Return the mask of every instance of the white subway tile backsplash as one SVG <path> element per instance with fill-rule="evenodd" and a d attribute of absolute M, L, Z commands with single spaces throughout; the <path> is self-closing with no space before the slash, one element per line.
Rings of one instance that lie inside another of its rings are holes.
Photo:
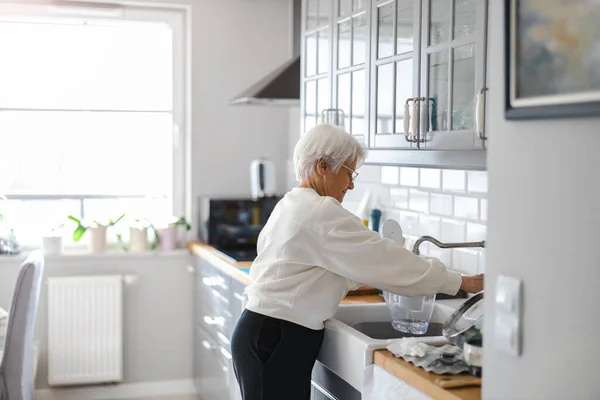
<path fill-rule="evenodd" d="M 464 218 L 477 219 L 479 215 L 478 205 L 479 199 L 456 196 L 454 199 L 454 217 Z"/>
<path fill-rule="evenodd" d="M 397 185 L 399 182 L 399 168 L 397 167 L 388 166 L 385 166 L 381 167 L 381 183 L 384 184 L 393 185 Z"/>
<path fill-rule="evenodd" d="M 483 221 L 487 221 L 487 210 L 488 204 L 487 200 L 483 199 L 481 200 L 480 201 L 480 219 Z"/>
<path fill-rule="evenodd" d="M 377 183 L 381 182 L 382 170 L 382 166 L 368 165 L 364 165 L 358 170 L 359 174 L 356 181 L 358 183 Z"/>
<path fill-rule="evenodd" d="M 487 193 L 488 185 L 487 172 L 469 171 L 468 174 L 468 191 L 476 193 Z"/>
<path fill-rule="evenodd" d="M 437 189 L 441 189 L 441 170 L 437 169 L 420 169 L 420 185 L 422 188 Z"/>
<path fill-rule="evenodd" d="M 425 212 L 429 212 L 429 193 L 413 189 L 410 189 L 409 198 L 409 209 L 413 211 Z"/>
<path fill-rule="evenodd" d="M 479 266 L 480 252 L 475 250 L 467 249 L 454 249 L 452 259 L 452 268 L 466 274 L 473 275 L 479 273 Z"/>
<path fill-rule="evenodd" d="M 428 256 L 439 260 L 448 267 L 452 267 L 452 251 L 447 249 L 441 249 L 436 246 L 430 244 L 428 251 Z"/>
<path fill-rule="evenodd" d="M 419 228 L 419 214 L 415 212 L 405 211 L 399 211 L 399 223 L 403 231 L 404 235 L 411 235 L 418 236 L 420 235 Z"/>
<path fill-rule="evenodd" d="M 466 227 L 467 227 L 466 241 L 482 241 L 486 239 L 487 233 L 487 229 L 485 225 L 471 223 L 467 223 Z"/>
<path fill-rule="evenodd" d="M 461 242 L 465 240 L 465 222 L 463 221 L 447 219 L 443 218 L 441 226 L 441 240 L 445 242 Z"/>
<path fill-rule="evenodd" d="M 451 216 L 453 215 L 453 197 L 449 195 L 432 193 L 430 195 L 430 212 L 436 214 Z"/>
<path fill-rule="evenodd" d="M 441 232 L 441 219 L 440 217 L 422 214 L 420 217 L 420 235 L 429 235 L 439 239 Z"/>
<path fill-rule="evenodd" d="M 390 205 L 394 207 L 399 208 L 407 209 L 408 207 L 409 192 L 408 189 L 396 188 L 390 188 Z"/>
<path fill-rule="evenodd" d="M 465 192 L 466 186 L 466 171 L 452 170 L 443 170 L 442 177 L 442 187 L 444 191 L 461 192 Z"/>
<path fill-rule="evenodd" d="M 400 184 L 403 186 L 411 186 L 415 187 L 419 185 L 419 168 L 412 168 L 400 167 Z"/>
<path fill-rule="evenodd" d="M 487 219 L 487 172 L 428 169 L 366 165 L 361 168 L 355 191 L 348 192 L 343 206 L 355 213 L 366 191 L 370 190 L 373 196 L 379 196 L 384 219 L 392 218 L 399 222 L 407 239 L 406 247 L 412 250 L 413 243 L 420 236 L 429 235 L 446 242 L 454 242 L 486 240 L 487 230 L 485 223 Z M 467 273 L 476 273 L 485 267 L 484 252 L 472 249 L 457 251 L 440 249 L 435 246 L 425 243 L 420 248 L 422 254 L 438 258 L 447 265 Z"/>

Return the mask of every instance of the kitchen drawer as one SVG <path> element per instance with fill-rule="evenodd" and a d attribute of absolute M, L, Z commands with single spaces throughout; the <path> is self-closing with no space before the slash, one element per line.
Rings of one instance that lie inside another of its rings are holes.
<path fill-rule="evenodd" d="M 231 277 L 207 261 L 197 256 L 196 270 L 198 278 L 203 285 L 219 292 L 225 297 L 227 298 L 230 290 L 231 281 Z"/>
<path fill-rule="evenodd" d="M 195 383 L 197 391 L 201 398 L 215 400 L 229 400 L 229 394 L 226 389 L 231 385 L 231 363 L 227 361 L 230 356 L 230 352 L 216 341 L 212 337 L 208 332 L 200 327 L 196 327 L 195 336 Z"/>

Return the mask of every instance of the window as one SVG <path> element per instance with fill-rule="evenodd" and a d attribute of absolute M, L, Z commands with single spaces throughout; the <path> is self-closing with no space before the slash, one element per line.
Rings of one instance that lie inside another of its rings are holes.
<path fill-rule="evenodd" d="M 81 3 L 85 6 L 55 7 L 36 5 L 0 4 L 0 181 L 0 194 L 5 194 L 9 201 L 0 201 L 0 214 L 5 215 L 5 223 L 13 227 L 21 243 L 37 244 L 44 233 L 64 222 L 69 214 L 91 220 L 117 217 L 123 213 L 153 221 L 183 214 L 185 197 L 183 192 L 185 174 L 183 141 L 185 110 L 185 72 L 184 13 L 176 10 L 165 10 Z"/>

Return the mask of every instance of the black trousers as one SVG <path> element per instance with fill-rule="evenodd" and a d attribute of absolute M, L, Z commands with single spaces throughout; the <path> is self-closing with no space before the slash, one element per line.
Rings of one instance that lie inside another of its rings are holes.
<path fill-rule="evenodd" d="M 242 398 L 246 400 L 309 400 L 311 388 L 311 372 L 324 337 L 324 330 L 314 330 L 286 321 L 262 315 L 245 309 L 234 330 L 231 345 L 234 370 L 241 390 Z"/>

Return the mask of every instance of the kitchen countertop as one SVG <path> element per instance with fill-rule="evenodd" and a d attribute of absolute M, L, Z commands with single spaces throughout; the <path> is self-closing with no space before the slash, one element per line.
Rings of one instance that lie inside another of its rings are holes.
<path fill-rule="evenodd" d="M 428 372 L 423 369 L 401 359 L 396 357 L 394 354 L 387 350 L 376 350 L 374 353 L 374 363 L 405 382 L 410 385 L 436 400 L 481 400 L 481 387 L 470 387 L 451 389 L 445 389 L 436 385 L 435 381 L 440 378 L 448 378 L 452 375 L 443 376 Z M 471 375 L 464 374 L 465 378 Z"/>
<path fill-rule="evenodd" d="M 233 262 L 229 259 L 224 257 L 211 246 L 202 242 L 197 241 L 195 242 L 190 242 L 187 247 L 193 253 L 205 259 L 225 273 L 242 282 L 249 285 L 252 281 L 248 274 L 239 269 L 251 267 L 252 262 Z M 349 295 L 342 299 L 341 304 L 354 304 L 377 303 L 384 302 L 383 298 L 377 294 L 354 295 L 350 292 Z M 374 288 L 366 286 L 359 289 L 359 294 L 361 289 L 367 293 Z"/>
<path fill-rule="evenodd" d="M 396 357 L 387 350 L 375 350 L 374 355 L 374 363 L 414 387 L 436 400 L 481 400 L 481 388 L 461 388 L 448 390 L 436 386 L 434 381 L 442 376 L 430 373 L 423 369 Z M 246 284 L 251 284 L 253 280 L 240 268 L 249 268 L 253 262 L 233 262 L 215 251 L 213 247 L 201 242 L 190 242 L 187 247 L 193 253 L 203 258 L 224 272 Z M 341 300 L 341 304 L 355 304 L 378 303 L 385 302 L 380 295 L 368 294 L 370 295 L 349 295 Z"/>

